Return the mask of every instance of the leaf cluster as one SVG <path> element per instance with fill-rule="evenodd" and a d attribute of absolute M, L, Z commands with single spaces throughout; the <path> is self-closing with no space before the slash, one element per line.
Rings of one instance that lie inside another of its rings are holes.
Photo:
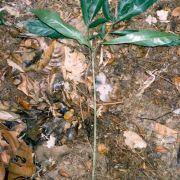
<path fill-rule="evenodd" d="M 107 22 L 111 24 L 113 30 L 114 25 L 123 21 L 126 21 L 144 12 L 158 0 L 118 0 L 118 3 L 115 16 L 111 10 L 110 5 L 108 0 L 80 0 L 81 8 L 84 22 L 88 30 L 96 27 L 100 25 L 99 31 L 96 34 L 89 37 L 85 35 L 77 29 L 71 25 L 67 23 L 62 20 L 58 13 L 52 10 L 42 9 L 32 10 L 33 14 L 39 19 L 33 20 L 28 20 L 25 24 L 28 31 L 39 36 L 43 36 L 51 38 L 68 38 L 77 40 L 81 44 L 85 45 L 91 48 L 90 41 L 96 37 L 99 36 L 102 40 L 101 44 L 109 45 L 116 44 L 125 44 L 125 43 L 138 45 L 143 46 L 149 46 L 153 47 L 158 46 L 169 46 L 180 45 L 180 36 L 172 33 L 148 30 L 133 30 L 127 29 L 123 31 L 117 31 L 107 32 L 106 27 Z M 105 35 L 108 35 L 112 37 L 119 36 L 106 41 Z M 99 14 L 100 10 L 102 10 L 102 14 L 100 17 Z"/>

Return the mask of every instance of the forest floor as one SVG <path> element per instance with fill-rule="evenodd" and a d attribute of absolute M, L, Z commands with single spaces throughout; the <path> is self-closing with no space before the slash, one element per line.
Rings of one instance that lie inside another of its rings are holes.
<path fill-rule="evenodd" d="M 29 11 L 34 8 L 49 8 L 59 12 L 65 21 L 75 26 L 80 30 L 85 32 L 79 1 L 75 0 L 60 1 L 56 0 L 37 1 L 26 0 L 12 1 L 0 1 L 0 8 L 6 7 L 7 12 L 5 20 L 10 24 L 0 26 L 0 131 L 4 128 L 8 131 L 14 133 L 13 137 L 25 142 L 32 149 L 33 157 L 33 165 L 37 169 L 31 179 L 56 180 L 86 180 L 91 179 L 92 169 L 93 137 L 93 109 L 92 76 L 91 63 L 88 50 L 74 42 L 65 40 L 61 41 L 40 37 L 29 37 L 24 34 L 25 30 L 21 28 L 21 22 L 35 17 Z M 111 88 L 111 93 L 105 97 L 102 90 L 97 92 L 97 165 L 96 172 L 98 180 L 119 180 L 151 179 L 176 180 L 180 179 L 180 139 L 179 135 L 180 123 L 180 47 L 162 47 L 150 48 L 131 45 L 114 45 L 112 46 L 102 46 L 96 61 L 96 68 L 97 86 L 101 89 Z M 152 29 L 173 32 L 180 35 L 180 17 L 172 17 L 171 12 L 180 5 L 179 0 L 159 0 L 146 12 L 121 25 L 133 29 Z M 157 16 L 157 11 L 168 12 L 167 21 L 161 21 Z M 51 57 L 47 66 L 40 67 L 35 65 L 40 59 L 46 59 Z M 147 19 L 149 15 L 157 19 L 157 23 L 150 23 Z M 8 159 L 8 153 L 1 150 L 1 159 Z M 9 161 L 1 160 L 5 163 L 6 173 L 11 172 L 8 166 Z M 109 102 L 102 102 L 104 98 L 109 98 Z M 32 153 L 24 155 L 26 157 Z M 0 145 L 2 146 L 1 138 Z"/>

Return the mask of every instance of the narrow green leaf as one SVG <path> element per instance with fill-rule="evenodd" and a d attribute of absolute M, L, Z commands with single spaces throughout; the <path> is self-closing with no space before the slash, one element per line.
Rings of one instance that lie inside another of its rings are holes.
<path fill-rule="evenodd" d="M 74 27 L 67 23 L 62 20 L 57 12 L 51 10 L 39 9 L 38 10 L 34 10 L 32 11 L 39 19 L 41 21 L 61 34 L 69 38 L 77 40 L 80 44 L 83 44 L 88 46 L 89 48 L 90 46 L 90 44 L 89 43 L 82 33 Z"/>
<path fill-rule="evenodd" d="M 97 19 L 90 24 L 89 27 L 89 28 L 93 28 L 97 26 L 106 22 L 108 21 L 104 18 L 99 18 Z"/>
<path fill-rule="evenodd" d="M 4 23 L 4 17 L 3 19 L 4 15 L 4 10 L 0 10 L 0 25 L 3 25 Z"/>
<path fill-rule="evenodd" d="M 56 31 L 56 30 L 53 29 L 49 26 L 39 20 L 30 20 L 26 22 L 25 21 L 25 26 L 28 31 L 33 34 L 37 34 L 35 35 L 46 37 L 58 39 L 59 38 L 65 38 L 65 36 L 64 36 Z"/>
<path fill-rule="evenodd" d="M 80 0 L 81 8 L 83 16 L 84 23 L 88 26 L 90 22 L 90 17 L 89 10 L 91 2 L 91 0 Z"/>
<path fill-rule="evenodd" d="M 118 16 L 116 22 L 117 23 L 121 21 L 128 20 L 135 16 L 140 14 L 144 12 L 158 0 L 117 0 L 119 1 L 118 4 Z"/>
<path fill-rule="evenodd" d="M 130 33 L 137 32 L 140 30 L 129 29 L 125 29 L 127 30 L 118 31 L 120 30 L 112 32 L 111 33 L 111 34 L 116 35 L 123 36 L 129 34 Z"/>
<path fill-rule="evenodd" d="M 106 0 L 91 0 L 92 2 L 92 3 L 89 10 L 91 16 L 90 20 L 92 21 L 95 16 L 96 16 L 98 12 L 101 8 L 103 4 L 103 2 Z"/>
<path fill-rule="evenodd" d="M 110 8 L 108 0 L 105 0 L 102 7 L 103 13 L 105 18 L 109 21 L 115 22 L 114 21 L 115 19 L 114 18 L 111 14 Z"/>
<path fill-rule="evenodd" d="M 156 46 L 167 46 L 174 45 L 172 46 L 179 45 L 180 45 L 180 36 L 170 33 L 155 31 L 144 30 L 142 31 L 136 32 L 128 34 L 124 36 L 118 38 L 112 39 L 103 43 L 104 44 L 108 45 L 119 44 L 133 44 L 143 46 L 155 47 Z"/>
<path fill-rule="evenodd" d="M 100 33 L 98 33 L 101 39 L 103 39 L 105 37 L 106 31 L 106 25 L 104 24 L 100 27 L 99 32 Z"/>

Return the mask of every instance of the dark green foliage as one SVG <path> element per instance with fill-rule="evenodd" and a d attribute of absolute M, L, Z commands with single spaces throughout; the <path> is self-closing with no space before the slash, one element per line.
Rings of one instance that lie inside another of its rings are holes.
<path fill-rule="evenodd" d="M 144 30 L 143 31 L 133 32 L 128 33 L 125 35 L 118 38 L 112 39 L 103 43 L 104 44 L 108 45 L 119 44 L 134 44 L 142 46 L 151 46 L 149 47 L 162 46 L 179 45 L 180 45 L 180 36 L 170 33 L 156 31 Z"/>
<path fill-rule="evenodd" d="M 107 34 L 106 29 L 106 22 L 109 21 L 112 23 L 112 27 L 118 22 L 130 19 L 133 17 L 142 13 L 155 3 L 158 0 L 119 0 L 118 2 L 117 13 L 118 11 L 117 17 L 113 17 L 110 11 L 109 0 L 80 0 L 83 17 L 85 23 L 88 29 L 94 28 L 101 24 L 99 31 L 95 34 L 90 34 L 87 39 L 78 29 L 65 22 L 60 18 L 59 14 L 54 11 L 50 10 L 40 9 L 31 11 L 38 17 L 39 20 L 35 20 L 27 21 L 25 25 L 28 31 L 35 34 L 39 36 L 44 36 L 52 38 L 68 38 L 77 40 L 81 44 L 85 45 L 91 48 L 89 41 L 99 37 L 104 41 Z M 109 34 L 119 36 L 121 36 L 117 38 L 111 39 L 105 42 L 101 42 L 101 44 L 111 45 L 114 44 L 136 44 L 136 45 L 153 47 L 158 46 L 171 46 L 180 45 L 180 36 L 170 33 L 148 30 L 143 30 L 125 29 L 127 30 L 120 31 L 108 32 Z M 96 16 L 102 7 L 104 18 L 98 18 L 94 20 L 95 16 Z"/>
<path fill-rule="evenodd" d="M 119 0 L 118 7 L 118 15 L 116 21 L 117 24 L 118 22 L 131 19 L 131 18 L 144 12 L 158 0 Z"/>
<path fill-rule="evenodd" d="M 0 25 L 3 25 L 4 23 L 4 17 L 3 19 L 4 15 L 4 12 L 2 11 L 0 11 Z"/>
<path fill-rule="evenodd" d="M 39 9 L 38 10 L 34 10 L 32 11 L 39 19 L 41 21 L 59 33 L 66 37 L 77 40 L 80 44 L 84 44 L 85 45 L 90 46 L 90 45 L 85 36 L 78 30 L 76 28 L 65 22 L 60 18 L 59 14 L 54 11 L 51 10 Z"/>
<path fill-rule="evenodd" d="M 35 34 L 39 36 L 42 36 L 52 38 L 59 39 L 57 38 L 62 38 L 66 37 L 64 36 L 44 23 L 39 20 L 30 20 L 26 22 L 25 25 L 27 29 L 30 33 Z"/>

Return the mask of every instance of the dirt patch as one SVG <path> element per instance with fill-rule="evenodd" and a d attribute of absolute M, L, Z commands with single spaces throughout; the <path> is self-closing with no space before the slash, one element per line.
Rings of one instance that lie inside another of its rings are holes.
<path fill-rule="evenodd" d="M 110 84 L 113 88 L 111 96 L 112 102 L 107 104 L 102 102 L 98 93 L 97 108 L 100 113 L 98 117 L 97 144 L 104 143 L 108 148 L 108 152 L 103 155 L 97 152 L 97 170 L 96 168 L 97 179 L 180 179 L 179 168 L 179 131 L 180 127 L 179 120 L 179 114 L 172 112 L 180 107 L 179 90 L 177 87 L 176 78 L 180 76 L 180 47 L 166 47 L 148 48 L 131 45 L 125 45 L 115 46 L 103 46 L 104 59 L 102 61 L 96 60 L 96 75 L 103 72 L 106 76 L 106 84 Z M 39 71 L 33 62 L 40 63 L 44 58 L 44 52 L 51 51 L 47 48 L 52 46 L 52 39 L 38 38 L 35 40 L 20 36 L 25 31 L 19 31 L 19 29 L 9 26 L 0 26 L 0 110 L 6 106 L 6 110 L 14 112 L 20 115 L 22 121 L 27 125 L 19 135 L 32 148 L 35 155 L 34 160 L 37 170 L 32 178 L 37 179 L 91 179 L 93 143 L 93 122 L 91 64 L 88 50 L 70 41 L 67 47 L 70 48 L 70 52 L 82 53 L 81 65 L 83 63 L 82 73 L 84 73 L 77 84 L 73 82 L 74 74 L 68 71 L 64 65 L 62 69 L 64 55 L 62 55 L 67 49 L 63 49 L 64 44 L 67 45 L 67 41 L 63 42 L 63 46 L 60 42 L 56 42 L 51 53 L 52 57 L 45 70 Z M 15 24 L 32 16 L 28 11 L 32 8 L 51 8 L 60 13 L 63 19 L 85 32 L 80 14 L 79 2 L 69 0 L 68 2 L 56 1 L 31 1 L 28 7 L 27 3 L 17 2 L 13 7 L 19 11 L 22 16 L 15 18 L 7 15 L 7 20 L 13 24 Z M 142 15 L 132 19 L 127 24 L 130 29 L 154 29 L 172 31 L 177 34 L 179 34 L 178 18 L 170 16 L 167 23 L 160 23 L 153 25 L 148 24 L 145 20 L 148 15 L 156 16 L 156 10 L 166 9 L 170 12 L 179 5 L 177 1 L 158 1 L 152 8 Z M 146 142 L 147 146 L 145 149 L 131 149 L 125 142 L 124 131 L 132 131 L 136 133 Z M 17 63 L 24 72 L 17 71 L 8 64 L 8 59 Z M 16 124 L 10 125 L 6 122 L 1 122 L 12 129 Z M 2 7 L 13 2 L 1 2 Z M 23 82 L 25 83 L 22 90 L 19 85 Z M 71 79 L 65 78 L 71 73 Z M 177 137 L 171 132 L 173 131 L 177 132 Z M 165 127 L 171 128 L 164 132 Z M 23 103 L 19 99 L 24 99 Z"/>

